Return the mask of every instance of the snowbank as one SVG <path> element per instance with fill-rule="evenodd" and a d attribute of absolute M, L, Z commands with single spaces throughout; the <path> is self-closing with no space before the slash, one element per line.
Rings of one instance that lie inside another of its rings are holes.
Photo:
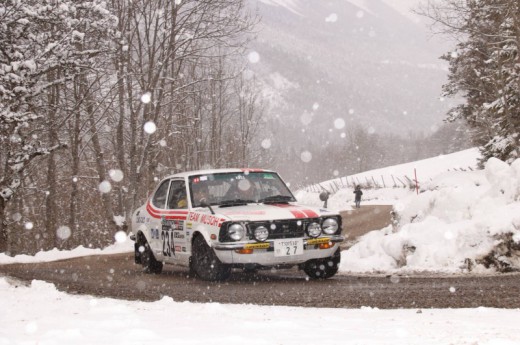
<path fill-rule="evenodd" d="M 72 250 L 59 250 L 55 248 L 49 251 L 40 251 L 33 256 L 27 255 L 18 255 L 14 257 L 7 256 L 3 253 L 0 253 L 0 264 L 23 263 L 45 262 L 71 258 L 84 256 L 117 254 L 120 253 L 133 252 L 134 248 L 134 242 L 126 238 L 120 239 L 113 244 L 103 249 L 92 249 L 79 246 Z"/>
<path fill-rule="evenodd" d="M 393 205 L 399 224 L 394 230 L 390 227 L 369 233 L 362 237 L 357 244 L 342 253 L 341 272 L 352 271 L 356 272 L 379 271 L 391 272 L 400 271 L 433 271 L 456 272 L 474 271 L 482 272 L 488 269 L 503 271 L 520 268 L 520 160 L 515 161 L 511 166 L 497 159 L 489 159 L 484 171 L 466 172 L 450 172 L 441 174 L 425 185 L 419 195 L 412 194 Z"/>

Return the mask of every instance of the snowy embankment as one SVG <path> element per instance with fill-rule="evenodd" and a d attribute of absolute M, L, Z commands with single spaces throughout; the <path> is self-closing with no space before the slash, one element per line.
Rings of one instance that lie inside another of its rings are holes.
<path fill-rule="evenodd" d="M 358 184 L 377 184 L 380 188 L 363 189 L 363 204 L 392 205 L 416 192 L 408 187 L 413 184 L 416 177 L 420 188 L 440 174 L 451 171 L 460 171 L 476 169 L 477 161 L 480 156 L 478 149 L 474 148 L 458 152 L 413 162 L 368 171 L 348 176 L 325 181 L 313 186 L 297 191 L 296 196 L 299 201 L 305 204 L 321 207 L 324 203 L 320 201 L 318 191 L 324 188 L 330 191 L 337 190 L 328 201 L 328 208 L 337 211 L 350 209 L 354 202 L 353 185 Z"/>
<path fill-rule="evenodd" d="M 444 156 L 440 159 L 433 159 L 422 161 L 425 167 L 431 166 L 432 176 L 428 176 L 429 181 L 420 183 L 420 192 L 417 196 L 414 190 L 399 189 L 397 193 L 387 189 L 364 191 L 368 196 L 378 196 L 372 203 L 393 204 L 397 224 L 384 229 L 373 231 L 360 238 L 357 244 L 342 253 L 340 272 L 383 272 L 387 273 L 429 271 L 456 273 L 463 272 L 489 272 L 515 270 L 520 269 L 520 159 L 509 165 L 497 159 L 490 159 L 482 171 L 448 171 L 447 166 L 457 167 L 462 160 L 466 164 L 473 153 L 467 150 L 457 154 Z M 332 206 L 340 210 L 347 208 L 352 201 L 352 189 L 343 188 L 328 201 Z M 304 202 L 317 204 L 318 194 L 299 191 L 298 195 Z M 409 164 L 407 168 L 412 171 L 420 162 Z M 441 165 L 445 172 L 438 173 Z M 395 166 L 389 171 L 396 171 Z"/>

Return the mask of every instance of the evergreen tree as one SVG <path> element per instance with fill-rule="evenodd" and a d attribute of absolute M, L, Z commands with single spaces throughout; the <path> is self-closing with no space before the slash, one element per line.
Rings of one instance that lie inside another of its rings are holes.
<path fill-rule="evenodd" d="M 444 56 L 450 65 L 449 82 L 444 88 L 445 95 L 450 96 L 462 94 L 466 102 L 451 110 L 448 116 L 448 120 L 465 119 L 473 131 L 475 141 L 480 145 L 483 157 L 482 163 L 492 156 L 510 162 L 520 156 L 520 74 L 520 58 L 518 51 L 520 44 L 520 6 L 518 0 L 471 0 L 467 1 L 447 0 L 442 2 L 443 10 L 438 5 L 430 8 L 429 16 L 443 25 L 449 32 L 457 35 L 460 41 L 454 51 Z"/>

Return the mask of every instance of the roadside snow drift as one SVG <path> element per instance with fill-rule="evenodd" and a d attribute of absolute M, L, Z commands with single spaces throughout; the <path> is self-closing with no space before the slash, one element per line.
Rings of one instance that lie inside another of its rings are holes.
<path fill-rule="evenodd" d="M 483 171 L 461 172 L 449 172 L 441 174 L 424 186 L 419 195 L 412 194 L 394 204 L 397 226 L 371 232 L 362 237 L 358 243 L 342 253 L 341 271 L 365 272 L 370 271 L 444 271 L 448 272 L 485 271 L 489 268 L 500 271 L 516 270 L 520 268 L 520 158 L 510 165 L 492 157 L 487 163 Z"/>

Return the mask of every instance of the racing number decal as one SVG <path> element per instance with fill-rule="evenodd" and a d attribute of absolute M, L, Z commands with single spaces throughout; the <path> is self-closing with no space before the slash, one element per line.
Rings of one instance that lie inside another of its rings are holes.
<path fill-rule="evenodd" d="M 161 232 L 162 247 L 163 255 L 166 256 L 171 257 L 172 255 L 175 256 L 174 242 L 174 238 L 173 231 L 165 230 L 163 229 Z"/>

